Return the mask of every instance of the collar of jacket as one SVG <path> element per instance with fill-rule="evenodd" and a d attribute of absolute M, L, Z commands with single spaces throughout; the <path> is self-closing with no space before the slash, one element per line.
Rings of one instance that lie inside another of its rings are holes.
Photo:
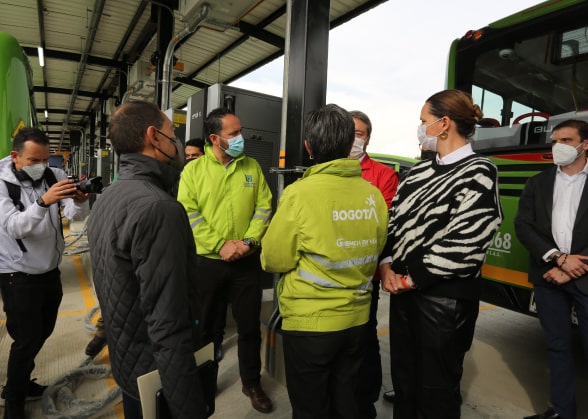
<path fill-rule="evenodd" d="M 120 172 L 119 180 L 142 179 L 151 180 L 160 184 L 161 188 L 166 191 L 170 191 L 175 185 L 179 179 L 180 173 L 169 165 L 161 162 L 151 157 L 137 153 L 130 153 L 120 155 Z"/>
<path fill-rule="evenodd" d="M 19 184 L 19 182 L 16 177 L 13 171 L 13 164 L 11 156 L 8 156 L 0 160 L 0 179 L 10 182 L 10 183 Z"/>
<path fill-rule="evenodd" d="M 205 146 L 205 154 L 200 158 L 206 158 L 216 162 L 219 164 L 224 164 L 218 160 L 215 155 L 211 144 L 206 143 Z M 237 157 L 232 159 L 229 164 L 233 164 L 233 163 L 243 159 L 244 157 L 245 159 L 245 153 L 242 153 L 241 155 Z"/>
<path fill-rule="evenodd" d="M 352 158 L 342 158 L 323 163 L 317 164 L 308 168 L 304 173 L 303 178 L 317 174 L 328 174 L 349 177 L 356 176 L 361 177 L 362 173 L 359 160 Z"/>

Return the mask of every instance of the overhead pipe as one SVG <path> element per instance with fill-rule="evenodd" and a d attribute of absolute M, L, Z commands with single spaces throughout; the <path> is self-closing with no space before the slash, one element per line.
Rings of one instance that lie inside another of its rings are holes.
<path fill-rule="evenodd" d="M 203 3 L 198 11 L 193 13 L 191 12 L 185 17 L 187 23 L 184 29 L 173 37 L 168 46 L 165 54 L 161 80 L 162 88 L 162 103 L 161 107 L 164 111 L 168 109 L 170 105 L 171 91 L 171 77 L 173 65 L 173 55 L 176 45 L 184 38 L 195 31 L 198 26 L 208 15 L 210 11 L 210 7 L 209 3 Z"/>

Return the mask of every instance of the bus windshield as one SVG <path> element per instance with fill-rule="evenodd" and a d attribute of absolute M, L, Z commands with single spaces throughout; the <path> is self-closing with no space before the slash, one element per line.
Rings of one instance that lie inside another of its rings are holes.
<path fill-rule="evenodd" d="M 474 140 L 474 148 L 480 150 L 514 147 L 520 151 L 531 148 L 544 148 L 550 144 L 549 133 L 554 125 L 568 118 L 588 119 L 588 20 L 588 2 L 569 1 L 565 2 L 544 2 L 535 7 L 490 25 L 479 31 L 471 31 L 452 45 L 448 78 L 448 86 L 471 92 L 474 100 L 482 109 L 484 116 Z"/>
<path fill-rule="evenodd" d="M 481 30 L 469 31 L 466 35 L 452 43 L 448 60 L 447 87 L 459 89 L 471 93 L 475 102 L 482 108 L 485 117 L 478 122 L 472 141 L 474 151 L 488 156 L 497 166 L 499 179 L 499 190 L 504 219 L 489 248 L 482 270 L 482 300 L 525 313 L 534 312 L 533 290 L 528 281 L 528 253 L 517 237 L 514 226 L 520 196 L 528 178 L 554 165 L 551 152 L 551 133 L 554 126 L 567 119 L 580 119 L 588 121 L 588 8 L 588 1 L 572 0 L 551 0 L 540 4 L 490 24 Z"/>

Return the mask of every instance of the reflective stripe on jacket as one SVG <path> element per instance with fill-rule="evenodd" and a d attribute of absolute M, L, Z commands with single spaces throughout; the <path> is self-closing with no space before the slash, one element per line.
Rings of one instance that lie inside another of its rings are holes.
<path fill-rule="evenodd" d="M 197 254 L 214 259 L 220 259 L 218 253 L 223 244 L 228 240 L 240 240 L 244 238 L 253 238 L 258 243 L 267 228 L 271 214 L 271 203 L 272 195 L 261 168 L 255 159 L 244 156 L 237 157 L 226 167 L 216 159 L 211 147 L 207 143 L 205 155 L 189 163 L 184 169 L 181 176 L 178 193 L 178 199 L 186 209 L 196 244 Z"/>
<path fill-rule="evenodd" d="M 388 218 L 387 205 L 379 190 L 362 179 L 358 159 L 340 159 L 311 167 L 305 173 L 303 178 L 285 189 L 276 213 L 262 241 L 261 265 L 266 271 L 283 273 L 277 291 L 283 330 L 322 332 L 342 330 L 367 323 L 369 315 L 371 280 L 377 266 L 378 257 L 385 244 Z"/>

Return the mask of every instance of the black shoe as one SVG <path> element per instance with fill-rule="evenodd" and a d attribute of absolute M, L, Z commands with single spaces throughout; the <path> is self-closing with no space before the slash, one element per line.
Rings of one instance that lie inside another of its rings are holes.
<path fill-rule="evenodd" d="M 36 378 L 30 381 L 28 386 L 27 391 L 26 401 L 37 400 L 41 399 L 44 392 L 47 388 L 49 386 L 41 385 L 37 383 L 36 382 Z"/>
<path fill-rule="evenodd" d="M 525 417 L 522 419 L 565 419 L 561 416 L 556 412 L 555 412 L 553 408 L 549 408 L 549 409 L 542 413 L 530 416 Z"/>
<path fill-rule="evenodd" d="M 267 396 L 261 387 L 259 385 L 257 386 L 247 387 L 243 386 L 242 391 L 245 395 L 249 397 L 253 408 L 262 413 L 271 413 L 273 406 L 271 400 Z"/>
<path fill-rule="evenodd" d="M 383 399 L 388 402 L 390 403 L 394 403 L 395 399 L 395 392 L 396 391 L 392 390 L 383 393 Z"/>
<path fill-rule="evenodd" d="M 219 345 L 215 345 L 215 350 L 214 355 L 215 361 L 220 362 L 224 357 L 224 353 L 223 349 L 222 344 L 217 344 Z"/>
<path fill-rule="evenodd" d="M 107 344 L 106 338 L 95 335 L 92 339 L 88 344 L 85 350 L 85 354 L 90 357 L 93 358 L 97 356 Z"/>
<path fill-rule="evenodd" d="M 25 401 L 33 401 L 41 399 L 44 392 L 47 386 L 41 385 L 36 383 L 36 378 L 30 381 L 27 389 L 27 393 Z M 0 394 L 0 406 L 4 406 L 6 402 L 5 397 L 5 387 L 2 387 L 2 390 Z"/>

